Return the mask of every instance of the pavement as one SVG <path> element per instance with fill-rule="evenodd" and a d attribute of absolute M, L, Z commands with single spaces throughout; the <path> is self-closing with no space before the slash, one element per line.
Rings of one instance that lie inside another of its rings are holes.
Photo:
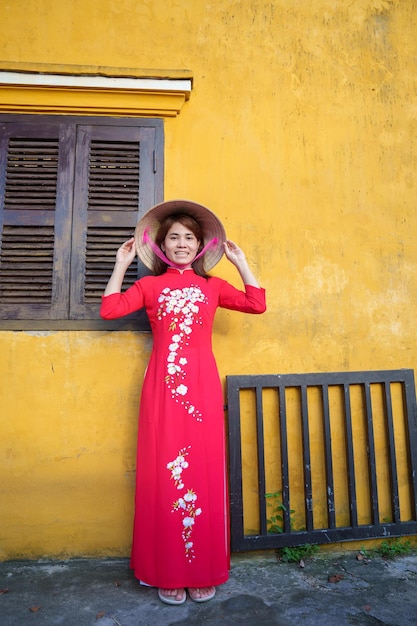
<path fill-rule="evenodd" d="M 132 576 L 127 559 L 74 559 L 62 561 L 11 561 L 0 563 L 0 626 L 178 626 L 374 626 L 417 626 L 417 553 L 386 561 L 376 554 L 369 557 L 353 552 L 319 554 L 306 560 L 303 565 L 280 562 L 274 551 L 233 554 L 230 580 L 218 589 L 214 599 L 204 604 L 198 604 L 189 599 L 182 606 L 168 606 L 159 601 L 156 589 L 143 587 Z"/>

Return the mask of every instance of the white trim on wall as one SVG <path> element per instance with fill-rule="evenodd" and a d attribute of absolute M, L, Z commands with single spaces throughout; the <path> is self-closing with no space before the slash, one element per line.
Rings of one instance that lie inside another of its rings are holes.
<path fill-rule="evenodd" d="M 34 86 L 64 87 L 83 88 L 140 90 L 153 91 L 179 91 L 189 95 L 192 88 L 192 81 L 188 79 L 160 79 L 142 78 L 122 77 L 61 75 L 55 74 L 41 74 L 0 71 L 0 84 Z"/>

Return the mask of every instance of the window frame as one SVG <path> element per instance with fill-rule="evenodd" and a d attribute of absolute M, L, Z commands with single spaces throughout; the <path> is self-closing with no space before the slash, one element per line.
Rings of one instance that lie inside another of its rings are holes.
<path fill-rule="evenodd" d="M 54 272 L 52 282 L 56 291 L 47 319 L 36 319 L 33 313 L 25 319 L 18 319 L 14 316 L 0 319 L 0 330 L 151 330 L 144 310 L 119 320 L 105 321 L 98 317 L 98 301 L 90 305 L 82 300 L 84 293 L 86 259 L 88 255 L 86 240 L 87 224 L 98 222 L 109 222 L 111 214 L 114 219 L 115 231 L 119 230 L 118 220 L 125 225 L 127 236 L 131 235 L 140 216 L 153 205 L 163 200 L 164 164 L 164 137 L 163 120 L 150 118 L 122 118 L 83 116 L 0 114 L 0 127 L 4 129 L 4 124 L 28 124 L 28 128 L 42 129 L 49 126 L 56 131 L 57 126 L 66 136 L 66 140 L 60 141 L 57 189 L 57 198 L 54 214 L 54 268 L 60 267 L 58 273 Z M 87 184 L 91 166 L 85 160 L 86 145 L 96 133 L 97 137 L 108 136 L 123 136 L 139 143 L 140 151 L 138 209 L 130 209 L 129 220 L 122 216 L 124 210 L 113 210 L 112 214 L 97 210 L 90 211 Z M 5 158 L 7 159 L 7 147 L 2 131 L 0 140 L 0 238 L 3 231 L 3 200 L 5 192 Z M 130 282 L 150 272 L 137 260 L 137 275 L 129 277 Z M 70 229 L 72 243 L 61 244 L 67 237 Z M 66 310 L 63 314 L 62 301 Z M 112 263 L 114 257 L 111 249 L 111 255 Z M 112 232 L 108 226 L 106 232 Z M 2 307 L 0 300 L 0 316 Z M 84 249 L 84 254 L 78 252 Z"/>

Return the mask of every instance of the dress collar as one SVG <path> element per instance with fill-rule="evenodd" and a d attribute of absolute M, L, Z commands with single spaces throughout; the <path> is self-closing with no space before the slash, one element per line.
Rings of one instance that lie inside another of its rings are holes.
<path fill-rule="evenodd" d="M 188 271 L 190 271 L 194 273 L 194 269 L 191 267 L 183 269 L 177 268 L 171 266 L 167 268 L 166 273 L 177 273 L 183 274 Z"/>

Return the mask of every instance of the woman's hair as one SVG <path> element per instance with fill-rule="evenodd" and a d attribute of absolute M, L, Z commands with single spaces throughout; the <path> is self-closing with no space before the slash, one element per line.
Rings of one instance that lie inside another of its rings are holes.
<path fill-rule="evenodd" d="M 200 243 L 197 253 L 200 253 L 204 246 L 203 230 L 199 222 L 191 216 L 185 213 L 171 214 L 163 220 L 159 227 L 155 237 L 155 243 L 160 249 L 170 228 L 176 223 L 180 223 L 191 231 Z M 154 254 L 153 269 L 154 275 L 160 275 L 164 273 L 168 267 L 166 263 Z M 193 262 L 192 266 L 195 272 L 200 276 L 207 278 L 207 274 L 204 269 L 204 255 Z"/>

